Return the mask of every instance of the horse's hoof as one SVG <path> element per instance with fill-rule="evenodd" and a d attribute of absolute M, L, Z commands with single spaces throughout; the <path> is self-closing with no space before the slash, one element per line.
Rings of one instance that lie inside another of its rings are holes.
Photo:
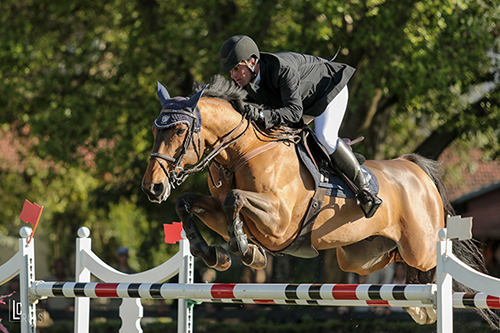
<path fill-rule="evenodd" d="M 248 245 L 250 246 L 249 250 L 250 250 L 245 257 L 246 258 L 242 258 L 242 261 L 245 265 L 255 269 L 264 269 L 267 265 L 267 257 L 265 252 L 256 246 L 252 244 Z"/>
<path fill-rule="evenodd" d="M 423 325 L 427 324 L 431 324 L 435 322 L 437 318 L 437 314 L 435 310 L 433 309 L 429 309 L 421 307 L 405 307 L 402 309 L 408 313 L 417 324 Z M 433 310 L 434 312 L 435 313 L 431 314 Z M 430 310 L 432 311 L 427 311 Z"/>
<path fill-rule="evenodd" d="M 426 323 L 427 319 L 427 315 L 423 309 L 424 308 L 414 307 L 406 307 L 404 308 L 403 308 L 412 318 L 417 324 L 423 325 Z"/>
<path fill-rule="evenodd" d="M 207 266 L 211 268 L 213 268 L 219 271 L 224 271 L 228 269 L 231 265 L 232 261 L 231 262 L 231 258 L 225 249 L 220 246 L 213 246 L 215 262 L 210 262 L 205 259 L 203 259 Z"/>
<path fill-rule="evenodd" d="M 426 308 L 427 316 L 428 314 L 428 319 L 426 324 L 432 324 L 436 322 L 437 320 L 437 313 L 436 309 L 432 308 Z"/>

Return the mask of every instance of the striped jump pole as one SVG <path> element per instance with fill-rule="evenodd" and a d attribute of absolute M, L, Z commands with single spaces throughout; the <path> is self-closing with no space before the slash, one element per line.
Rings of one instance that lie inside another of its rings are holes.
<path fill-rule="evenodd" d="M 261 304 L 294 305 L 345 306 L 398 307 L 408 306 L 433 307 L 436 286 L 432 284 L 423 285 L 365 284 L 224 284 L 220 283 L 208 284 L 136 283 L 89 283 L 67 282 L 52 282 L 36 281 L 30 288 L 30 294 L 40 297 L 71 297 L 107 298 L 188 299 L 204 302 L 234 304 Z M 453 293 L 453 307 L 460 308 L 500 309 L 500 298 L 482 293 Z"/>
<path fill-rule="evenodd" d="M 373 307 L 434 307 L 434 303 L 430 303 L 416 300 L 349 300 L 345 299 L 325 300 L 263 300 L 241 299 L 195 299 L 194 301 L 229 304 L 265 304 L 288 305 L 312 305 L 335 306 L 353 306 L 358 307 L 362 306 Z M 482 293 L 461 293 L 457 292 L 452 294 L 452 303 L 454 308 L 466 308 L 489 309 L 500 309 L 500 298 Z"/>
<path fill-rule="evenodd" d="M 213 301 L 222 300 L 252 300 L 257 303 L 269 303 L 274 300 L 278 304 L 297 304 L 340 305 L 340 301 L 356 301 L 352 304 L 358 305 L 359 301 L 376 306 L 387 306 L 393 302 L 394 306 L 399 306 L 403 302 L 414 301 L 415 305 L 433 304 L 435 285 L 400 285 L 388 284 L 384 285 L 364 284 L 223 284 L 219 283 L 209 284 L 136 283 L 89 283 L 67 282 L 52 282 L 36 281 L 30 289 L 31 293 L 36 296 L 59 297 L 124 298 L 141 298 L 186 299 Z"/>
<path fill-rule="evenodd" d="M 340 299 L 332 300 L 277 300 L 239 299 L 193 299 L 193 301 L 202 302 L 222 304 L 250 304 L 273 305 L 298 305 L 321 306 L 336 306 L 359 307 L 433 307 L 433 303 L 423 303 L 422 301 L 414 300 L 344 300 Z"/>
<path fill-rule="evenodd" d="M 453 294 L 452 299 L 452 303 L 454 308 L 468 308 L 491 309 L 500 309 L 500 298 L 483 293 L 469 293 L 457 292 Z"/>

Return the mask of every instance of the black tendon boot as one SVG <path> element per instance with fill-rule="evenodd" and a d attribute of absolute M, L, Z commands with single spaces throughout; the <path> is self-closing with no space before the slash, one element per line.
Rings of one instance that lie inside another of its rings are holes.
<path fill-rule="evenodd" d="M 330 155 L 331 163 L 343 173 L 357 186 L 359 190 L 356 194 L 357 201 L 364 213 L 366 218 L 371 218 L 382 203 L 381 199 L 371 192 L 368 181 L 366 179 L 364 174 L 361 169 L 358 161 L 350 148 L 345 143 L 342 139 L 338 139 L 337 147 L 334 153 Z"/>

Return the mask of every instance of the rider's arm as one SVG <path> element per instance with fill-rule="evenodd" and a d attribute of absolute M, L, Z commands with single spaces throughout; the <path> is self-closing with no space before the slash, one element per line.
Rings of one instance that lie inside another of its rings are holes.
<path fill-rule="evenodd" d="M 269 108 L 267 107 L 263 110 L 265 122 L 265 128 L 281 125 L 292 125 L 300 121 L 303 113 L 303 108 L 299 82 L 299 74 L 287 65 L 286 67 L 282 67 L 277 71 L 272 79 L 274 86 L 279 89 L 283 106 L 279 108 Z"/>

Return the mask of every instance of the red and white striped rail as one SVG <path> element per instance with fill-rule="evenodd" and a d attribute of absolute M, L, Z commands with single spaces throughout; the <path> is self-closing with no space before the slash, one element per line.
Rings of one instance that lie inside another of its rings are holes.
<path fill-rule="evenodd" d="M 132 298 L 199 299 L 272 300 L 297 301 L 301 300 L 308 301 L 345 300 L 382 301 L 418 301 L 426 303 L 432 303 L 435 286 L 430 284 L 426 285 L 409 285 L 335 284 L 223 284 L 219 283 L 209 284 L 133 283 L 88 283 L 66 282 L 49 282 L 37 281 L 31 288 L 31 293 L 38 296 L 59 297 L 85 297 L 98 298 L 102 297 L 121 298 Z"/>
<path fill-rule="evenodd" d="M 156 298 L 171 299 L 190 299 L 204 302 L 238 304 L 312 305 L 335 306 L 377 306 L 394 307 L 409 306 L 432 307 L 434 302 L 435 285 L 404 285 L 386 284 L 382 285 L 366 284 L 223 284 L 219 283 L 209 284 L 135 283 L 88 283 L 66 282 L 52 282 L 36 281 L 30 289 L 31 294 L 38 296 L 57 297 L 121 298 L 139 298 L 152 299 Z M 453 308 L 479 308 L 500 309 L 500 298 L 481 293 L 453 293 Z"/>
<path fill-rule="evenodd" d="M 319 300 L 315 301 L 307 300 L 263 300 L 241 299 L 194 299 L 194 301 L 229 304 L 265 304 L 288 305 L 311 305 L 334 306 L 353 306 L 360 307 L 364 306 L 373 307 L 434 307 L 433 303 L 424 302 L 416 300 L 345 300 L 341 299 L 329 300 Z M 500 298 L 482 293 L 453 293 L 452 301 L 454 308 L 466 308 L 489 309 L 500 309 Z"/>

